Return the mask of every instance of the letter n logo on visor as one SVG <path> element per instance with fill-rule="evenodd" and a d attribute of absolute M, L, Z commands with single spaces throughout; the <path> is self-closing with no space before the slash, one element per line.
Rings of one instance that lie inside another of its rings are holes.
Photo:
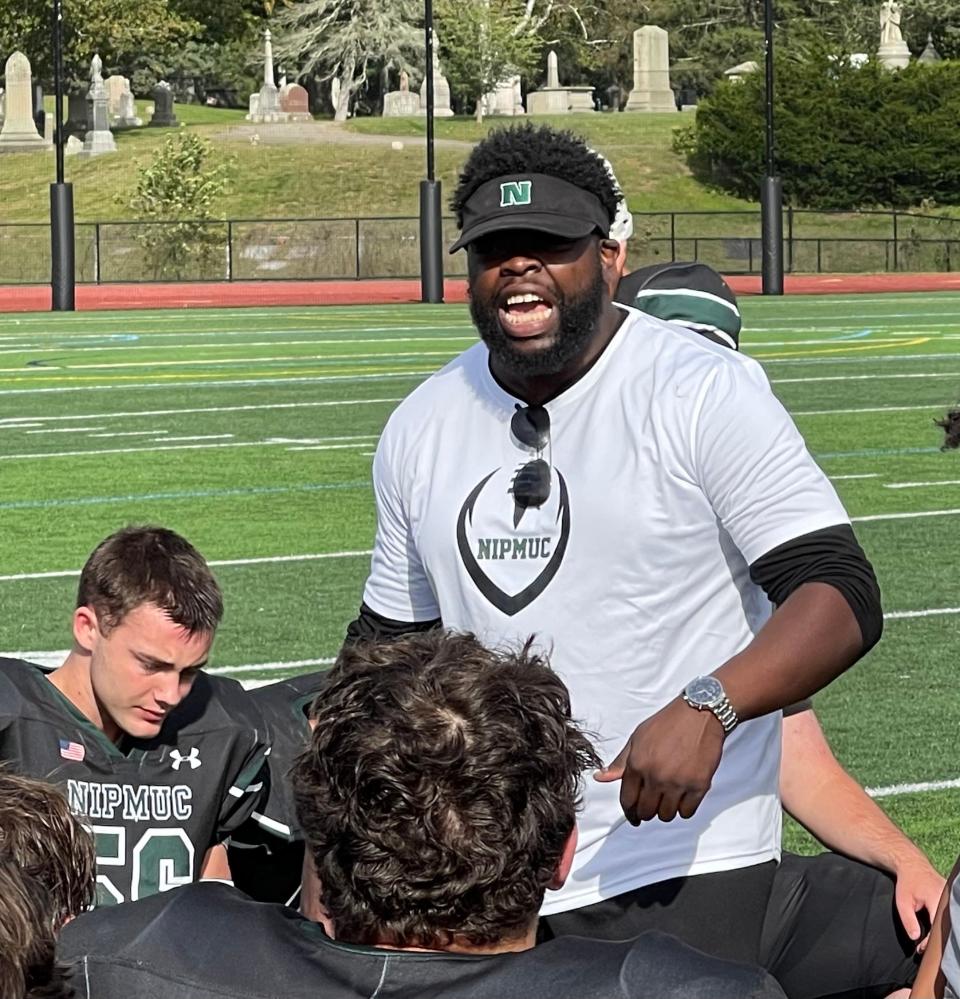
<path fill-rule="evenodd" d="M 530 205 L 532 198 L 532 181 L 526 180 L 517 182 L 508 182 L 500 184 L 501 192 L 500 207 L 506 207 Z"/>

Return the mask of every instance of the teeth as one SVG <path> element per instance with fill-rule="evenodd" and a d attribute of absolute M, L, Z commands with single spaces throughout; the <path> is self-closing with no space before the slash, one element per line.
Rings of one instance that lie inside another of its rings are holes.
<path fill-rule="evenodd" d="M 503 313 L 504 320 L 508 325 L 519 326 L 538 322 L 550 317 L 553 311 L 552 307 L 546 306 L 542 309 L 538 309 L 528 313 Z"/>
<path fill-rule="evenodd" d="M 510 306 L 520 304 L 543 302 L 542 298 L 532 293 L 528 293 L 526 294 L 510 296 L 507 300 L 507 305 Z"/>

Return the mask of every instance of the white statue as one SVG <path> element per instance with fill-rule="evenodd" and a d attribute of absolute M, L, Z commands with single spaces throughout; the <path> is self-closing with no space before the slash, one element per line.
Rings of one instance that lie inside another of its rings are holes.
<path fill-rule="evenodd" d="M 884 0 L 880 8 L 880 45 L 897 45 L 903 42 L 902 32 L 900 28 L 902 12 L 901 5 L 895 0 Z"/>
<path fill-rule="evenodd" d="M 95 54 L 91 60 L 90 75 L 91 83 L 95 84 L 103 82 L 102 71 L 102 61 L 98 54 Z"/>

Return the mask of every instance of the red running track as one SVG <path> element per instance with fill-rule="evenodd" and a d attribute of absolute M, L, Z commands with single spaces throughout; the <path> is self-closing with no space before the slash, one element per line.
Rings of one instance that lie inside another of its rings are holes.
<path fill-rule="evenodd" d="M 76 308 L 83 311 L 175 308 L 358 305 L 412 303 L 421 301 L 419 280 L 368 280 L 363 281 L 270 282 L 81 285 L 76 288 Z M 906 274 L 905 273 L 851 275 L 790 275 L 785 278 L 785 293 L 811 295 L 832 294 L 930 292 L 960 290 L 960 273 Z M 47 311 L 51 308 L 51 292 L 48 286 L 0 286 L 0 313 Z M 761 292 L 760 276 L 733 276 L 726 279 L 738 295 L 755 295 Z M 466 283 L 461 279 L 445 281 L 444 297 L 447 303 L 463 303 L 466 299 Z"/>

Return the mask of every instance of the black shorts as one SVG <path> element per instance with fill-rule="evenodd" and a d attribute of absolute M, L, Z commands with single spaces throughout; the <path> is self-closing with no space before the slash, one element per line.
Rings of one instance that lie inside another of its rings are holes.
<path fill-rule="evenodd" d="M 770 862 L 739 870 L 674 879 L 638 889 L 577 910 L 544 917 L 541 921 L 544 936 L 576 935 L 604 939 L 627 939 L 649 929 L 660 929 L 711 955 L 761 965 L 778 980 L 790 999 L 820 999 L 824 997 L 882 997 L 913 982 L 918 964 L 914 943 L 906 935 L 895 910 L 893 878 L 878 870 L 830 852 L 808 858 L 786 853 L 779 864 Z"/>

